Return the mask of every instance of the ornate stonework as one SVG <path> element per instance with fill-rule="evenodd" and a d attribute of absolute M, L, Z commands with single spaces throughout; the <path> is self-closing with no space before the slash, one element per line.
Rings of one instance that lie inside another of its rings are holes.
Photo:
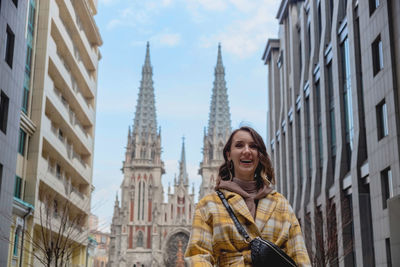
<path fill-rule="evenodd" d="M 175 180 L 172 194 L 170 186 L 168 190 L 168 201 L 164 202 L 164 192 L 161 181 L 162 176 L 165 172 L 163 163 L 161 159 L 161 138 L 160 133 L 157 129 L 154 91 L 152 77 L 152 68 L 150 62 L 149 44 L 147 44 L 145 63 L 142 70 L 142 79 L 140 85 L 137 106 L 132 130 L 128 130 L 127 146 L 122 170 L 124 177 L 121 187 L 121 205 L 117 197 L 115 202 L 113 219 L 111 226 L 109 264 L 113 267 L 134 266 L 138 267 L 147 266 L 175 266 L 180 242 L 182 244 L 181 251 L 185 250 L 190 234 L 191 220 L 194 209 L 194 190 L 189 194 L 189 179 L 187 174 L 184 141 L 182 145 L 181 159 L 179 165 L 179 177 Z"/>
<path fill-rule="evenodd" d="M 208 128 L 207 132 L 204 133 L 203 148 L 203 160 L 200 164 L 199 174 L 202 176 L 202 183 L 200 187 L 199 196 L 200 199 L 212 191 L 215 185 L 219 167 L 223 162 L 222 150 L 231 132 L 231 123 L 229 105 L 225 76 L 225 70 L 222 62 L 221 47 L 219 44 L 218 49 L 217 63 L 215 69 L 215 77 L 212 94 L 209 117 Z"/>

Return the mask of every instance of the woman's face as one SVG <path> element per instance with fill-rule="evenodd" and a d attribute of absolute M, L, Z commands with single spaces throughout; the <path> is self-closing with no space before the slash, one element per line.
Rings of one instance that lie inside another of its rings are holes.
<path fill-rule="evenodd" d="M 235 177 L 245 180 L 254 180 L 254 174 L 259 162 L 258 151 L 257 146 L 254 141 L 250 133 L 246 131 L 240 130 L 233 135 L 232 142 L 230 149 L 227 153 L 227 157 L 229 161 L 232 160 L 234 168 Z"/>

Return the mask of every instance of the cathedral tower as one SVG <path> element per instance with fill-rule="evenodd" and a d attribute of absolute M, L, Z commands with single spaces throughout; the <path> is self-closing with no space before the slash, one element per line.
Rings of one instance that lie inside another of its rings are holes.
<path fill-rule="evenodd" d="M 132 131 L 129 127 L 128 133 L 126 151 L 122 169 L 124 177 L 121 186 L 121 209 L 117 200 L 116 202 L 111 230 L 111 247 L 116 248 L 110 254 L 110 260 L 111 266 L 123 266 L 132 262 L 151 262 L 153 244 L 153 240 L 157 231 L 155 226 L 156 220 L 153 216 L 153 210 L 163 202 L 163 190 L 161 182 L 161 176 L 165 173 L 163 163 L 161 160 L 161 139 L 160 132 L 157 131 L 155 99 L 152 76 L 152 67 L 150 61 L 150 56 L 149 43 L 147 43 L 145 62 L 142 69 L 142 79 L 140 84 L 134 121 Z M 140 249 L 140 253 L 136 252 Z"/>
<path fill-rule="evenodd" d="M 217 63 L 215 69 L 215 78 L 213 86 L 207 133 L 204 133 L 203 146 L 203 160 L 200 164 L 199 174 L 202 176 L 202 183 L 200 187 L 199 195 L 200 199 L 213 190 L 218 173 L 219 166 L 223 163 L 223 156 L 222 154 L 223 148 L 231 132 L 231 123 L 228 98 L 225 77 L 225 70 L 222 61 L 221 46 L 219 43 L 218 50 Z"/>
<path fill-rule="evenodd" d="M 164 203 L 164 192 L 161 181 L 161 177 L 165 172 L 163 163 L 161 159 L 161 138 L 160 131 L 157 131 L 155 99 L 152 76 L 152 68 L 150 62 L 150 55 L 149 44 L 147 44 L 145 62 L 142 69 L 142 78 L 140 85 L 134 121 L 132 129 L 128 127 L 127 145 L 122 170 L 124 176 L 121 186 L 121 201 L 116 198 L 111 228 L 109 258 L 110 267 L 139 266 L 150 267 L 165 266 L 169 267 L 176 266 L 179 244 L 185 249 L 189 239 L 192 214 L 194 210 L 194 192 L 189 193 L 189 179 L 186 167 L 185 147 L 183 141 L 179 171 L 178 181 L 175 179 L 173 194 L 168 188 L 168 202 Z"/>

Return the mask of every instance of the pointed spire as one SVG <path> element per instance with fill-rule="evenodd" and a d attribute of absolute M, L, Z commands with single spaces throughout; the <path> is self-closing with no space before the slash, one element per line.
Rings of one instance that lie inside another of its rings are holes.
<path fill-rule="evenodd" d="M 222 61 L 221 44 L 218 44 L 218 50 L 217 63 L 215 69 L 215 78 L 213 86 L 211 104 L 210 109 L 208 131 L 208 136 L 214 136 L 218 137 L 220 136 L 226 139 L 226 133 L 231 131 L 231 123 L 228 98 L 225 77 L 225 72 L 224 67 Z"/>
<path fill-rule="evenodd" d="M 188 183 L 188 177 L 186 165 L 185 146 L 185 138 L 183 135 L 182 140 L 182 146 L 181 155 L 181 159 L 179 163 L 179 179 L 178 183 L 181 184 L 181 183 L 187 185 Z"/>
<path fill-rule="evenodd" d="M 139 137 L 145 137 L 151 134 L 157 135 L 156 111 L 155 106 L 155 100 L 153 84 L 152 75 L 152 67 L 150 61 L 150 47 L 147 41 L 145 62 L 142 69 L 142 79 L 140 84 L 137 103 L 134 121 L 133 129 L 133 133 L 139 135 Z"/>
<path fill-rule="evenodd" d="M 118 207 L 119 207 L 118 193 L 118 190 L 116 193 L 115 205 L 113 206 Z"/>

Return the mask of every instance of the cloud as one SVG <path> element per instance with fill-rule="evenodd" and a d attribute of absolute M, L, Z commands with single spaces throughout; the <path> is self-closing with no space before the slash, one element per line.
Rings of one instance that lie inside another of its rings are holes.
<path fill-rule="evenodd" d="M 247 17 L 243 19 L 234 21 L 219 32 L 209 35 L 202 35 L 200 38 L 200 46 L 208 48 L 218 42 L 222 42 L 223 47 L 225 51 L 241 58 L 247 58 L 259 49 L 266 42 L 267 36 L 276 35 L 277 33 L 277 24 L 275 20 L 275 10 L 277 10 L 276 3 L 269 0 L 260 1 L 258 6 L 253 4 L 247 5 L 247 0 L 231 0 L 232 2 L 239 11 L 249 13 Z"/>
<path fill-rule="evenodd" d="M 224 0 L 196 0 L 192 2 L 194 2 L 198 5 L 207 10 L 216 11 L 222 11 L 226 9 L 227 7 L 227 2 Z"/>
<path fill-rule="evenodd" d="M 178 33 L 173 33 L 163 32 L 165 33 L 160 33 L 155 35 L 150 38 L 151 41 L 157 44 L 173 47 L 173 46 L 177 46 L 181 41 L 181 35 Z"/>

